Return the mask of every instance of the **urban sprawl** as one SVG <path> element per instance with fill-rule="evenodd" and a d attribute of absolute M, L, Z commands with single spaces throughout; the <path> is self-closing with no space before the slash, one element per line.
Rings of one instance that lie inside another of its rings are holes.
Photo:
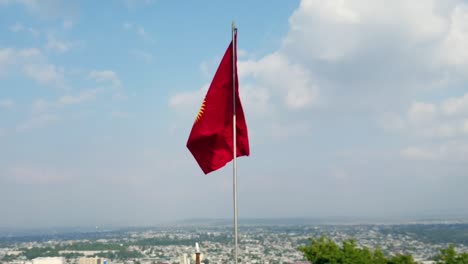
<path fill-rule="evenodd" d="M 219 224 L 210 224 L 201 226 L 179 225 L 143 229 L 97 230 L 82 232 L 64 232 L 60 234 L 38 234 L 34 235 L 16 234 L 3 234 L 0 238 L 0 263 L 23 264 L 62 264 L 66 263 L 77 264 L 182 264 L 195 263 L 195 243 L 200 243 L 201 263 L 231 263 L 233 258 L 233 245 L 232 226 Z M 240 263 L 272 264 L 277 263 L 307 263 L 298 247 L 308 243 L 310 237 L 328 236 L 338 243 L 345 240 L 354 239 L 359 247 L 380 248 L 387 255 L 410 254 L 420 263 L 436 263 L 430 259 L 442 249 L 452 243 L 459 252 L 468 252 L 468 224 L 458 223 L 422 223 L 413 224 L 384 225 L 342 224 L 338 225 L 288 224 L 255 224 L 240 226 Z"/>

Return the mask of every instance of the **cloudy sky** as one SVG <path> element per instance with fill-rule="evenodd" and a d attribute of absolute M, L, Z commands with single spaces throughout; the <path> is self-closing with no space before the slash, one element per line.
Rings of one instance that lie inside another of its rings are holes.
<path fill-rule="evenodd" d="M 239 29 L 239 62 L 240 90 L 250 134 L 251 156 L 239 158 L 239 217 L 315 217 L 340 216 L 370 217 L 468 214 L 468 48 L 468 2 L 461 0 L 404 0 L 198 1 L 132 0 L 112 1 L 0 0 L 0 227 L 21 227 L 84 225 L 149 225 L 165 221 L 197 217 L 232 218 L 231 165 L 205 177 L 185 146 L 190 129 L 208 85 L 231 38 L 230 25 L 234 18 Z"/>

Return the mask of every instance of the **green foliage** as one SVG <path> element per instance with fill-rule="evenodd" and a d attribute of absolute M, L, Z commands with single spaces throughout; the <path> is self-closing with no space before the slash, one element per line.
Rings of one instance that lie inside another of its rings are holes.
<path fill-rule="evenodd" d="M 465 253 L 457 254 L 453 245 L 448 246 L 450 247 L 441 250 L 439 255 L 437 257 L 436 255 L 437 264 L 468 264 L 468 253 Z"/>
<path fill-rule="evenodd" d="M 23 254 L 26 258 L 30 260 L 35 258 L 42 257 L 55 257 L 60 256 L 59 251 L 58 249 L 51 247 L 35 247 L 28 249 L 24 249 Z"/>
<path fill-rule="evenodd" d="M 97 257 L 100 257 L 109 259 L 114 260 L 123 260 L 141 258 L 145 256 L 138 251 L 128 250 L 125 249 L 125 250 L 116 251 L 112 252 L 102 252 L 94 255 Z"/>
<path fill-rule="evenodd" d="M 83 242 L 70 245 L 54 247 L 36 247 L 28 249 L 22 249 L 24 256 L 28 259 L 33 259 L 39 257 L 51 257 L 62 256 L 68 259 L 76 258 L 84 255 L 81 253 L 64 253 L 60 254 L 60 251 L 64 250 L 87 251 L 108 251 L 96 254 L 96 256 L 111 259 L 125 260 L 128 259 L 134 259 L 143 257 L 144 255 L 137 251 L 129 250 L 124 246 L 119 244 L 92 243 Z M 10 262 L 10 259 L 5 260 Z"/>
<path fill-rule="evenodd" d="M 399 255 L 391 258 L 386 262 L 389 264 L 415 264 L 418 263 L 414 261 L 412 256 L 410 255 Z"/>
<path fill-rule="evenodd" d="M 315 264 L 325 264 L 329 263 L 332 264 L 341 263 L 342 255 L 343 253 L 336 243 L 329 238 L 325 237 L 322 237 L 318 239 L 312 239 L 309 246 L 303 246 L 298 249 L 303 253 L 307 260 L 311 261 Z"/>
<path fill-rule="evenodd" d="M 344 241 L 341 247 L 337 245 L 334 241 L 326 237 L 321 237 L 318 239 L 311 239 L 310 245 L 300 247 L 299 250 L 304 253 L 305 258 L 315 264 L 412 264 L 416 263 L 410 255 L 404 255 L 396 256 L 389 259 L 386 258 L 381 250 L 377 249 L 373 252 L 369 249 L 365 247 L 363 248 L 358 248 L 355 241 L 353 240 Z"/>
<path fill-rule="evenodd" d="M 2 261 L 7 261 L 4 263 L 7 263 L 11 261 L 16 259 L 18 257 L 15 255 L 5 255 L 2 259 Z"/>
<path fill-rule="evenodd" d="M 60 256 L 67 258 L 65 259 L 70 259 L 82 257 L 85 255 L 81 253 L 61 253 Z"/>
<path fill-rule="evenodd" d="M 60 250 L 82 251 L 96 251 L 113 250 L 117 250 L 115 251 L 126 249 L 123 245 L 112 243 L 87 242 L 86 242 L 78 242 L 80 243 L 75 243 L 73 244 L 60 247 Z"/>
<path fill-rule="evenodd" d="M 94 255 L 96 257 L 100 257 L 108 259 L 114 260 L 118 259 L 118 255 L 116 253 L 112 252 L 101 252 Z"/>
<path fill-rule="evenodd" d="M 381 249 L 377 248 L 374 252 L 374 253 L 372 257 L 373 261 L 374 264 L 386 264 L 387 262 L 387 260 L 384 254 Z"/>
<path fill-rule="evenodd" d="M 367 248 L 358 248 L 354 240 L 348 240 L 343 242 L 341 247 L 328 237 L 321 237 L 317 239 L 311 239 L 309 245 L 301 246 L 299 249 L 304 255 L 306 259 L 315 264 L 416 264 L 416 263 L 411 255 L 399 255 L 388 258 L 384 255 L 382 251 L 378 248 L 373 252 Z M 457 253 L 454 246 L 450 245 L 449 247 L 441 250 L 439 255 L 435 257 L 437 264 L 468 264 L 468 253 Z"/>
<path fill-rule="evenodd" d="M 143 239 L 137 241 L 134 245 L 145 246 L 167 246 L 172 245 L 189 246 L 193 245 L 197 242 L 202 241 L 207 241 L 216 243 L 227 244 L 231 243 L 233 239 L 231 236 L 225 235 L 219 235 L 205 234 L 203 233 L 198 235 L 198 237 L 190 239 L 182 239 L 172 238 L 168 236 Z"/>

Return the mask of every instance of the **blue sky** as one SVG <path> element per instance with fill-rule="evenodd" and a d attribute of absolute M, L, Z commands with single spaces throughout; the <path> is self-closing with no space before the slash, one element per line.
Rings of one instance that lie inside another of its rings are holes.
<path fill-rule="evenodd" d="M 251 139 L 251 157 L 239 159 L 239 189 L 240 217 L 308 217 L 349 216 L 370 217 L 468 214 L 465 191 L 468 186 L 468 96 L 466 85 L 468 74 L 468 28 L 468 2 L 459 0 L 371 1 L 206 1 L 179 3 L 161 0 L 73 1 L 0 0 L 0 192 L 0 226 L 103 225 L 149 225 L 163 221 L 196 217 L 230 218 L 232 214 L 231 166 L 204 177 L 185 146 L 189 131 L 206 89 L 230 40 L 230 24 L 234 18 L 239 29 L 239 64 L 240 87 Z"/>

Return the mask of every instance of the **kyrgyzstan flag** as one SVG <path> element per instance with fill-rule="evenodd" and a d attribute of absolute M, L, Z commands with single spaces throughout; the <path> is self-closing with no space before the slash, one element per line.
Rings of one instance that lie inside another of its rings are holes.
<path fill-rule="evenodd" d="M 235 92 L 236 114 L 237 156 L 248 156 L 249 152 L 248 131 L 238 91 L 237 60 L 237 51 L 233 59 L 233 51 L 236 50 L 237 34 L 235 34 L 234 39 L 229 46 L 225 53 L 198 113 L 187 142 L 187 146 L 194 157 L 205 174 L 207 174 L 222 167 L 233 159 L 233 71 L 235 74 Z"/>

